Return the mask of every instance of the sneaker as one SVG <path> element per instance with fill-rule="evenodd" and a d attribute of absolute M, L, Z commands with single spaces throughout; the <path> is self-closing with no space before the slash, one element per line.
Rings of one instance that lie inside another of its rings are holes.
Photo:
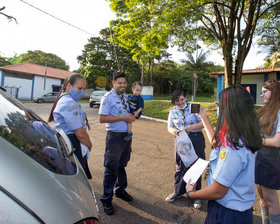
<path fill-rule="evenodd" d="M 128 133 L 123 139 L 125 140 L 123 141 L 129 141 L 132 137 L 133 134 L 132 133 Z"/>
<path fill-rule="evenodd" d="M 114 214 L 114 210 L 111 202 L 102 202 L 103 207 L 104 211 L 107 215 L 113 215 Z"/>
<path fill-rule="evenodd" d="M 194 208 L 200 209 L 202 205 L 201 204 L 201 200 L 195 200 L 194 203 Z"/>
<path fill-rule="evenodd" d="M 117 197 L 127 202 L 129 202 L 133 201 L 133 199 L 131 195 L 129 195 L 125 190 L 125 192 L 121 194 L 119 193 L 115 193 L 116 197 Z"/>
<path fill-rule="evenodd" d="M 166 199 L 166 201 L 171 203 L 172 202 L 179 196 L 175 195 L 174 191 L 173 193 L 172 193 L 166 197 L 165 201 Z"/>

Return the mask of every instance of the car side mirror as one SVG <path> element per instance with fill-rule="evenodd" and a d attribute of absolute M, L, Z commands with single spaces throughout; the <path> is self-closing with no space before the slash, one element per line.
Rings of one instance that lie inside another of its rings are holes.
<path fill-rule="evenodd" d="M 62 129 L 57 132 L 58 137 L 59 141 L 59 142 L 61 145 L 62 150 L 66 157 L 71 156 L 73 154 L 74 150 L 74 149 L 70 140 L 64 131 Z"/>

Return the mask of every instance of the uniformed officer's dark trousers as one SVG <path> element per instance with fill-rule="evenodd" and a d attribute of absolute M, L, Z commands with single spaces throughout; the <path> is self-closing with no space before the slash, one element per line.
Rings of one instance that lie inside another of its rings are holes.
<path fill-rule="evenodd" d="M 185 189 L 186 185 L 185 180 L 184 182 L 183 177 L 187 171 L 190 167 L 186 168 L 183 162 L 178 154 L 176 153 L 175 157 L 176 161 L 176 171 L 174 177 L 175 178 L 174 191 L 175 195 L 178 196 L 182 195 L 186 193 Z M 203 135 L 201 131 L 197 133 L 193 133 L 189 134 L 189 137 L 192 142 L 193 145 L 196 153 L 199 158 L 204 159 L 205 159 L 205 140 Z M 200 190 L 201 188 L 201 177 L 200 177 L 197 182 L 196 190 Z"/>
<path fill-rule="evenodd" d="M 86 158 L 82 156 L 81 147 L 80 142 L 74 134 L 71 134 L 67 136 L 69 137 L 69 138 L 72 143 L 74 149 L 75 149 L 74 153 L 75 155 L 78 159 L 88 179 L 92 179 L 92 176 L 88 166 L 88 163 Z"/>
<path fill-rule="evenodd" d="M 104 193 L 100 199 L 103 202 L 110 202 L 112 201 L 114 186 L 116 193 L 120 194 L 124 193 L 127 186 L 127 177 L 125 169 L 130 158 L 131 148 L 131 140 L 125 142 L 123 139 L 127 134 L 116 134 L 108 132 L 106 138 L 106 147 L 104 157 L 104 168 L 105 166 L 103 185 L 104 189 Z"/>

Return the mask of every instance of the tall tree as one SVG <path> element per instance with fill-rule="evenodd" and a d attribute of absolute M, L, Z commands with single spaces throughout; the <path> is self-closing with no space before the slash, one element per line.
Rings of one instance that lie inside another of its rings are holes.
<path fill-rule="evenodd" d="M 97 86 L 96 80 L 99 76 L 103 76 L 107 79 L 107 83 L 106 88 L 109 89 L 111 84 L 113 70 L 114 71 L 118 70 L 118 66 L 115 57 L 114 48 L 111 42 L 109 41 L 110 37 L 110 31 L 108 28 L 100 31 L 100 37 L 91 37 L 86 45 L 85 45 L 81 55 L 77 57 L 80 64 L 80 70 L 82 74 L 86 77 L 89 86 L 93 88 Z M 121 70 L 126 73 L 128 82 L 130 84 L 134 81 L 140 79 L 140 70 L 138 64 L 132 60 L 132 54 L 126 49 L 116 45 L 116 52 L 118 56 L 119 61 Z"/>
<path fill-rule="evenodd" d="M 28 51 L 28 52 L 21 55 L 22 57 L 21 63 L 22 62 L 28 62 L 36 64 L 43 65 L 47 64 L 47 66 L 64 70 L 69 70 L 69 67 L 63 59 L 56 55 L 51 53 L 46 53 L 42 51 L 38 50 L 34 50 L 36 51 Z"/>
<path fill-rule="evenodd" d="M 193 100 L 195 101 L 198 84 L 198 77 L 199 73 L 205 69 L 206 66 L 207 68 L 208 63 L 206 62 L 207 58 L 207 53 L 208 55 L 209 51 L 205 52 L 203 52 L 203 50 L 198 51 L 198 49 L 195 53 L 195 58 L 192 53 L 187 55 L 188 60 L 182 60 L 182 62 L 186 64 L 191 70 L 193 73 L 192 80 L 193 86 L 192 84 L 193 96 Z"/>
<path fill-rule="evenodd" d="M 129 33 L 135 34 L 131 36 L 127 35 L 125 40 L 135 44 L 135 38 L 141 39 L 138 45 L 143 46 L 149 46 L 152 48 L 155 46 L 165 46 L 161 43 L 167 43 L 168 41 L 181 47 L 181 49 L 188 52 L 192 52 L 195 48 L 197 41 L 201 40 L 206 44 L 221 49 L 224 60 L 225 68 L 225 87 L 229 86 L 235 83 L 240 85 L 243 65 L 252 43 L 254 34 L 259 21 L 268 19 L 265 16 L 270 13 L 272 9 L 280 4 L 279 0 L 228 0 L 230 1 L 220 0 L 211 1 L 205 0 L 190 0 L 186 1 L 178 0 L 164 0 L 160 1 L 150 0 L 110 0 L 112 9 L 116 12 L 118 17 L 125 21 L 125 25 L 121 25 L 118 32 Z M 233 81 L 233 65 L 235 78 Z"/>
<path fill-rule="evenodd" d="M 259 36 L 258 43 L 262 48 L 263 51 L 267 53 L 266 62 L 264 66 L 266 67 L 270 67 L 274 68 L 276 66 L 280 66 L 280 6 L 278 6 L 273 9 L 271 13 L 266 16 L 267 20 L 263 23 L 261 25 L 257 30 Z"/>

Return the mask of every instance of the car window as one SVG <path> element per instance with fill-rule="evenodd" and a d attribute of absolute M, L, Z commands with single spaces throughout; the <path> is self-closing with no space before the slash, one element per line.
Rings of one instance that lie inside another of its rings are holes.
<path fill-rule="evenodd" d="M 94 92 L 93 91 L 92 96 L 101 96 L 105 95 L 106 92 Z"/>
<path fill-rule="evenodd" d="M 56 173 L 67 175 L 71 175 L 75 174 L 77 169 L 74 158 L 73 156 L 67 157 L 63 154 L 65 146 L 59 142 L 55 131 L 46 123 L 38 118 L 38 116 L 33 113 L 28 112 L 28 110 L 19 103 L 8 96 L 4 92 L 0 91 L 0 136 L 8 141 L 30 157 L 49 170 Z"/>

